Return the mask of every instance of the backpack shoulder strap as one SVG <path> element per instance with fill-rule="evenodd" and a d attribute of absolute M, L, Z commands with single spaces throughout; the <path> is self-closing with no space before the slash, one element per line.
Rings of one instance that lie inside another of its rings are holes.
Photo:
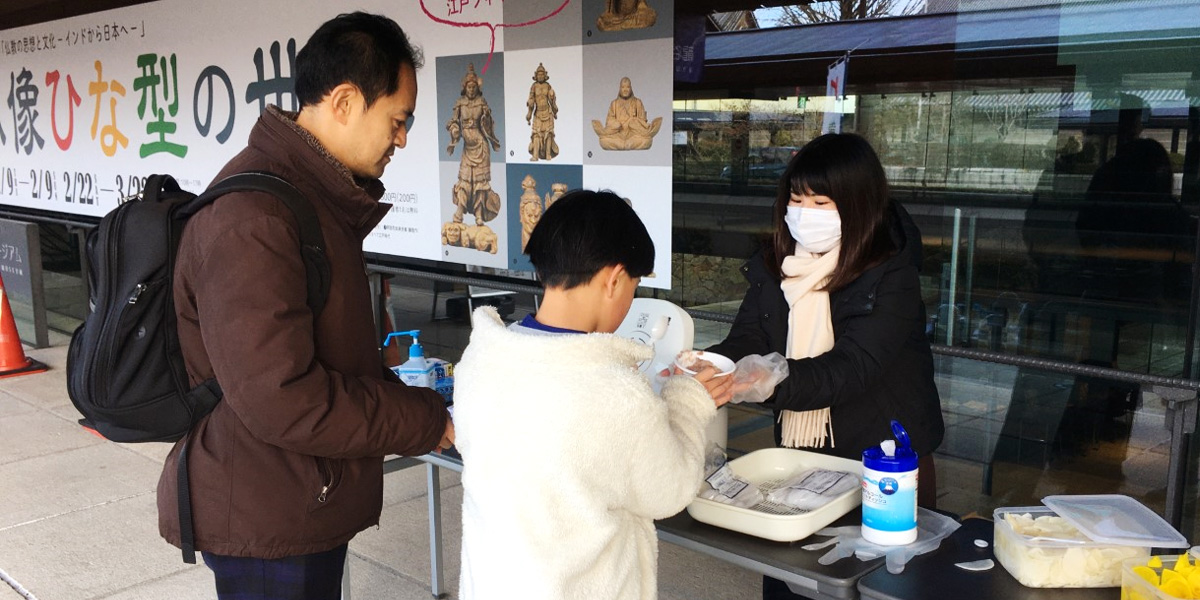
<path fill-rule="evenodd" d="M 319 315 L 323 309 L 329 292 L 330 278 L 323 234 L 314 208 L 299 190 L 279 176 L 265 172 L 252 171 L 229 176 L 214 184 L 207 190 L 180 209 L 182 217 L 188 217 L 224 194 L 237 191 L 256 191 L 270 194 L 278 198 L 292 211 L 298 224 L 302 258 L 305 264 L 307 285 L 307 303 L 315 315 Z"/>

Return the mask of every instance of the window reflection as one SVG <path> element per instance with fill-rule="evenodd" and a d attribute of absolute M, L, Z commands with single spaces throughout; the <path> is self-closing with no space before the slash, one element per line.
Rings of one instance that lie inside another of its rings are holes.
<path fill-rule="evenodd" d="M 1065 92 L 1035 83 L 998 90 L 995 82 L 961 82 L 949 90 L 866 93 L 852 97 L 846 127 L 868 137 L 882 158 L 895 196 L 918 218 L 925 240 L 925 289 L 931 338 L 941 342 L 1069 360 L 1080 354 L 1100 365 L 1177 377 L 1183 373 L 1182 328 L 1186 328 L 1196 219 L 1183 201 L 1183 154 L 1189 108 L 1182 88 L 1132 90 L 1103 98 L 1087 91 Z M 676 250 L 682 262 L 743 258 L 770 226 L 768 209 L 779 175 L 795 150 L 819 134 L 825 98 L 793 94 L 775 100 L 693 99 L 675 101 Z M 743 290 L 734 282 L 721 295 L 709 285 L 701 295 L 677 289 L 677 299 L 689 306 L 738 300 Z M 1152 325 L 1165 345 L 1143 343 Z M 1138 336 L 1122 349 L 1123 328 Z M 1094 346 L 1114 346 L 1108 354 L 1087 350 Z M 956 221 L 960 232 L 956 246 L 953 233 Z M 952 274 L 955 304 L 950 307 Z M 957 262 L 958 273 L 947 272 Z"/>
<path fill-rule="evenodd" d="M 1162 18 L 1145 32 L 1124 22 L 1133 17 L 1128 2 L 1076 4 L 1008 2 L 1027 12 L 982 11 L 984 2 L 938 2 L 940 15 L 904 17 L 937 21 L 961 47 L 942 55 L 891 48 L 898 56 L 851 58 L 843 128 L 870 139 L 885 165 L 894 199 L 905 204 L 923 234 L 922 292 L 928 315 L 927 333 L 935 343 L 1171 377 L 1195 377 L 1193 277 L 1200 181 L 1200 84 L 1191 47 L 1200 36 L 1190 33 L 1186 44 L 1165 41 L 1154 29 L 1165 22 L 1193 21 L 1194 3 L 1170 1 L 1154 6 Z M 1126 493 L 1162 512 L 1170 451 L 1166 401 L 1139 385 L 940 356 L 936 372 L 948 429 L 938 469 L 949 509 L 988 515 L 993 506 L 1036 504 L 1048 493 Z M 779 175 L 793 151 L 818 135 L 832 99 L 824 96 L 824 57 L 753 62 L 744 56 L 736 68 L 709 74 L 713 90 L 701 84 L 677 89 L 675 107 L 674 284 L 670 298 L 686 306 L 733 314 L 746 288 L 737 269 L 770 229 L 770 206 Z M 977 50 L 1001 25 L 1045 30 L 1045 39 L 1011 54 Z M 730 419 L 744 434 L 729 439 L 749 450 L 763 442 L 753 414 Z M 1196 508 L 1184 506 L 1184 531 L 1194 533 Z M 820 29 L 800 28 L 794 36 L 817 40 Z M 1186 498 L 1195 498 L 1195 482 L 1189 479 Z M 755 43 L 738 41 L 750 57 Z"/>

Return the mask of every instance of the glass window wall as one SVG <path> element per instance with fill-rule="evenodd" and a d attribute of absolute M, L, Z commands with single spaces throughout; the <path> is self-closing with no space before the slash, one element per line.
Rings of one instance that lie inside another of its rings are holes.
<path fill-rule="evenodd" d="M 795 55 L 771 56 L 745 32 L 710 35 L 708 83 L 677 86 L 675 166 L 675 284 L 668 296 L 682 305 L 732 314 L 746 289 L 736 269 L 770 231 L 770 208 L 779 176 L 795 150 L 820 134 L 826 113 L 841 108 L 843 130 L 863 134 L 880 153 L 896 199 L 912 213 L 923 234 L 922 286 L 931 343 L 1170 377 L 1195 378 L 1195 259 L 1200 149 L 1200 2 L 1018 2 L 1001 12 L 991 2 L 938 3 L 936 13 L 856 22 L 870 39 L 894 33 L 893 42 L 850 53 L 846 101 L 825 97 L 824 68 L 841 53 L 801 55 L 804 45 L 835 25 L 814 25 L 774 31 L 794 36 Z M 990 514 L 991 507 L 1035 504 L 1052 493 L 1125 493 L 1163 511 L 1170 447 L 1166 402 L 1142 385 L 938 356 L 937 377 L 949 433 L 937 457 L 943 507 L 956 512 Z M 751 416 L 739 421 L 745 437 L 730 436 L 732 446 L 770 445 Z M 930 44 L 906 31 L 940 31 L 950 45 Z M 1195 506 L 1185 507 L 1185 533 L 1194 536 Z M 1187 494 L 1194 499 L 1195 460 Z"/>

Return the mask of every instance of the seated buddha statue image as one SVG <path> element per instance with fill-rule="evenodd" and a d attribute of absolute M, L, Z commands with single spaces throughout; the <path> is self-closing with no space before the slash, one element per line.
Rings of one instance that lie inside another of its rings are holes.
<path fill-rule="evenodd" d="M 597 120 L 592 120 L 593 128 L 598 137 L 601 148 L 614 151 L 641 150 L 649 149 L 662 124 L 662 116 L 648 122 L 646 111 L 642 101 L 634 95 L 630 78 L 624 76 L 620 82 L 618 97 L 611 102 L 606 120 L 603 124 Z"/>

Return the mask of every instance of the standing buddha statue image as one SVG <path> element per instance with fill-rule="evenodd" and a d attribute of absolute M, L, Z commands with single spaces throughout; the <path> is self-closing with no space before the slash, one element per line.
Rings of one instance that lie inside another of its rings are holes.
<path fill-rule="evenodd" d="M 495 218 L 501 210 L 501 197 L 491 188 L 491 159 L 489 149 L 500 150 L 500 143 L 494 131 L 494 119 L 490 108 L 482 93 L 482 83 L 471 63 L 462 81 L 462 91 L 452 110 L 452 117 L 446 125 L 451 140 L 446 150 L 448 155 L 453 155 L 458 143 L 462 141 L 462 151 L 457 181 L 452 190 L 452 201 L 456 208 L 453 218 L 454 223 L 462 223 L 465 214 L 469 213 L 475 216 L 475 225 L 481 225 Z"/>
<path fill-rule="evenodd" d="M 531 139 L 528 149 L 532 161 L 551 160 L 559 154 L 559 148 L 555 140 L 554 128 L 558 112 L 555 91 L 548 82 L 549 76 L 542 63 L 539 63 L 534 75 L 527 104 L 526 122 L 532 127 Z"/>

